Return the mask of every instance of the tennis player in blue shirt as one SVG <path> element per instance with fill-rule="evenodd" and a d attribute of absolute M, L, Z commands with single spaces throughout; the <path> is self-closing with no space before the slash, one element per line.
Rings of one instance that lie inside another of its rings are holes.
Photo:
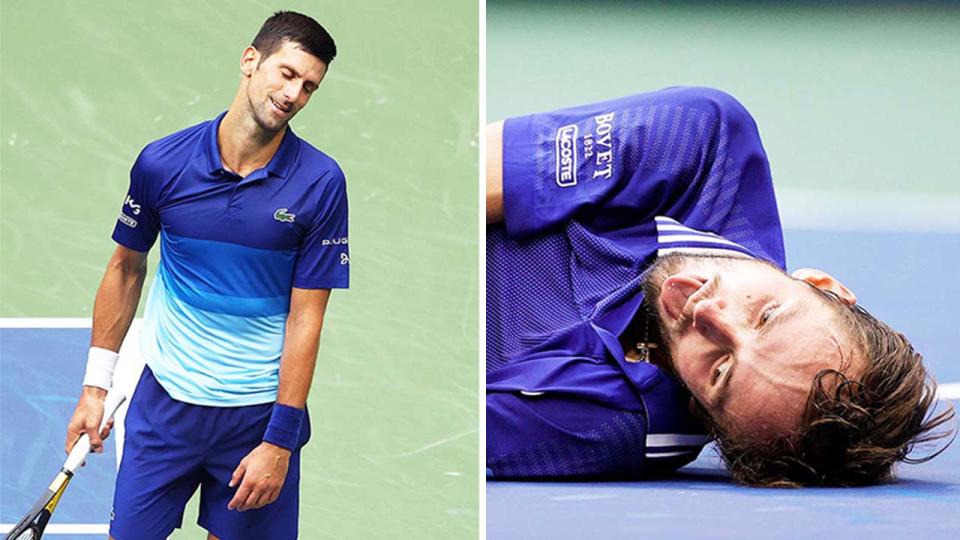
<path fill-rule="evenodd" d="M 667 474 L 695 458 L 708 439 L 715 438 L 735 480 L 755 485 L 856 485 L 884 480 L 916 441 L 925 438 L 952 413 L 926 418 L 935 390 L 910 342 L 859 307 L 855 295 L 829 274 L 809 268 L 786 274 L 783 242 L 768 162 L 754 120 L 742 105 L 726 93 L 705 88 L 670 89 L 491 124 L 487 131 L 487 469 L 492 479 L 580 477 L 641 478 Z"/>
<path fill-rule="evenodd" d="M 110 533 L 117 540 L 166 539 L 182 522 L 185 503 L 200 486 L 200 525 L 209 531 L 209 538 L 294 539 L 297 535 L 300 450 L 310 433 L 305 404 L 312 379 L 324 314 L 331 289 L 348 287 L 349 263 L 345 177 L 335 161 L 295 135 L 288 125 L 316 91 L 337 51 L 333 39 L 317 21 L 296 12 L 279 12 L 268 19 L 240 59 L 241 83 L 230 109 L 213 119 L 147 144 L 132 167 L 129 189 L 113 234 L 117 245 L 95 299 L 91 346 L 82 395 L 67 430 L 68 451 L 82 431 L 90 434 L 94 448 L 101 449 L 101 437 L 96 431 L 120 345 L 134 317 L 145 278 L 147 254 L 160 236 L 160 263 L 147 300 L 140 346 L 147 364 L 128 408 L 123 456 L 116 482 Z"/>

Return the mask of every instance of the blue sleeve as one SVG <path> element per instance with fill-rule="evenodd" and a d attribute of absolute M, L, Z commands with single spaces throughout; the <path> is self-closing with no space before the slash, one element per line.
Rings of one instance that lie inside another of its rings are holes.
<path fill-rule="evenodd" d="M 486 445 L 487 467 L 496 479 L 583 477 L 637 477 L 642 475 L 644 462 L 643 443 L 646 431 L 646 420 L 642 411 L 617 410 L 589 400 L 557 395 L 526 396 L 519 393 L 488 391 L 486 398 Z"/>
<path fill-rule="evenodd" d="M 682 420 L 685 408 L 668 409 L 655 404 L 636 410 L 619 408 L 603 401 L 561 392 L 541 392 L 531 393 L 487 390 L 486 399 L 486 467 L 491 478 L 512 479 L 599 477 L 623 479 L 660 476 L 669 474 L 695 459 L 708 439 L 688 421 Z M 644 396 L 644 404 L 656 398 Z"/>
<path fill-rule="evenodd" d="M 542 349 L 514 358 L 507 364 L 488 372 L 486 378 L 486 465 L 493 478 L 600 477 L 635 478 L 668 473 L 694 459 L 702 446 L 704 437 L 684 435 L 701 433 L 703 428 L 692 419 L 687 410 L 689 394 L 659 368 L 647 363 L 628 364 L 631 373 L 625 374 L 624 363 L 613 360 L 599 349 L 605 346 L 599 341 L 573 343 L 579 338 L 571 333 L 567 338 L 549 342 Z M 576 348 L 587 352 L 579 355 L 569 351 Z"/>
<path fill-rule="evenodd" d="M 347 288 L 349 284 L 348 213 L 347 195 L 345 178 L 341 170 L 336 167 L 330 171 L 331 177 L 325 182 L 318 203 L 318 210 L 311 225 L 300 246 L 295 265 L 293 287 L 306 289 Z"/>
<path fill-rule="evenodd" d="M 495 478 L 530 478 L 596 476 L 639 476 L 644 468 L 643 444 L 647 422 L 642 402 L 619 368 L 602 357 L 602 351 L 594 350 L 589 354 L 578 355 L 570 352 L 568 347 L 560 347 L 564 350 L 544 350 L 520 357 L 487 374 L 486 395 L 487 465 Z"/>
<path fill-rule="evenodd" d="M 160 178 L 156 173 L 148 146 L 139 155 L 130 172 L 130 183 L 112 237 L 115 242 L 128 248 L 142 252 L 148 252 L 155 242 L 161 226 L 159 215 Z"/>
<path fill-rule="evenodd" d="M 517 237 L 539 233 L 573 219 L 588 222 L 599 229 L 620 229 L 664 215 L 674 217 L 692 226 L 709 219 L 721 224 L 737 206 L 760 208 L 759 228 L 779 227 L 769 169 L 753 117 L 734 98 L 718 90 L 706 88 L 671 88 L 663 90 L 554 112 L 507 119 L 503 134 L 503 170 L 505 221 L 508 234 Z"/>

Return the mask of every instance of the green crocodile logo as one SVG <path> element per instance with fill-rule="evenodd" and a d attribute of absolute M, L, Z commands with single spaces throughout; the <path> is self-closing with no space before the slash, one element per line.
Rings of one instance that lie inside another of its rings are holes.
<path fill-rule="evenodd" d="M 278 208 L 274 214 L 274 219 L 280 222 L 294 222 L 296 215 L 288 213 L 288 208 Z"/>

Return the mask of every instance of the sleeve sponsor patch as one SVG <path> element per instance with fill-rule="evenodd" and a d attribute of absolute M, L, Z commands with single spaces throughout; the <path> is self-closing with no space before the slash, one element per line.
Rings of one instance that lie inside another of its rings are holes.
<path fill-rule="evenodd" d="M 118 220 L 125 225 L 132 228 L 136 228 L 138 223 L 136 220 L 126 215 L 127 214 L 119 213 Z"/>

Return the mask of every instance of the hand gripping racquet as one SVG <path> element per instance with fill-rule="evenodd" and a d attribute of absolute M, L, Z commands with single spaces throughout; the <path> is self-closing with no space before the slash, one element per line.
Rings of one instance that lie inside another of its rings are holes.
<path fill-rule="evenodd" d="M 62 495 L 74 474 L 77 467 L 84 461 L 91 449 L 90 441 L 88 435 L 84 432 L 72 449 L 59 472 L 49 486 L 44 494 L 17 525 L 6 535 L 6 540 L 31 540 L 40 539 L 46 526 Z M 99 429 L 103 429 L 121 404 L 126 400 L 126 396 L 118 390 L 114 389 L 109 392 L 105 399 L 103 417 Z"/>

